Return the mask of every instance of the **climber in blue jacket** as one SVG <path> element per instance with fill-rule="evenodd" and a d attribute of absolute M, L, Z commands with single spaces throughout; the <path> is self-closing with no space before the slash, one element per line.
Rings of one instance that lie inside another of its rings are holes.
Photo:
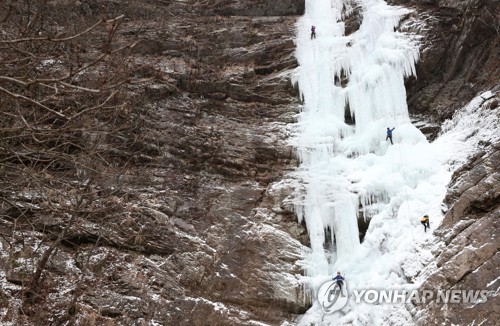
<path fill-rule="evenodd" d="M 340 271 L 338 271 L 336 276 L 332 278 L 332 280 L 336 281 L 338 286 L 339 286 L 340 291 L 342 292 L 342 288 L 343 282 L 345 279 L 341 274 Z"/>
<path fill-rule="evenodd" d="M 386 142 L 388 138 L 389 139 L 391 143 L 391 145 L 393 145 L 392 134 L 392 133 L 395 128 L 395 127 L 391 129 L 388 127 L 387 126 L 387 130 L 386 134 L 387 132 L 386 140 Z"/>

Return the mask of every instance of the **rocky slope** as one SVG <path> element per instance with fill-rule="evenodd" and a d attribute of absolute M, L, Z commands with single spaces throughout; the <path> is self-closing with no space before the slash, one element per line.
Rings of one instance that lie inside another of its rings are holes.
<path fill-rule="evenodd" d="M 41 258 L 51 240 L 66 227 L 65 220 L 51 218 L 38 209 L 30 198 L 9 195 L 14 207 L 4 206 L 2 224 L 2 323 L 29 324 L 101 324 L 224 325 L 248 324 L 254 321 L 276 324 L 290 319 L 307 308 L 296 276 L 302 272 L 295 262 L 300 256 L 305 230 L 281 202 L 291 190 L 280 188 L 276 183 L 295 166 L 294 150 L 287 145 L 288 129 L 300 107 L 297 92 L 291 85 L 289 74 L 296 65 L 293 41 L 296 17 L 303 9 L 303 1 L 262 2 L 207 1 L 202 3 L 191 1 L 132 1 L 125 4 L 114 1 L 81 1 L 74 7 L 73 1 L 53 3 L 54 9 L 70 14 L 75 11 L 90 20 L 106 12 L 111 18 L 125 13 L 125 21 L 118 32 L 121 43 L 138 41 L 131 56 L 135 77 L 153 80 L 131 87 L 131 116 L 138 124 L 132 133 L 121 135 L 128 146 L 114 148 L 108 159 L 122 167 L 120 173 L 110 174 L 97 181 L 98 196 L 107 192 L 105 204 L 113 210 L 103 216 L 82 217 L 69 229 L 43 272 L 41 286 L 35 293 L 25 291 L 33 266 L 24 261 Z M 66 179 L 77 178 L 76 172 L 66 174 Z M 28 218 L 25 205 L 31 205 Z"/>
<path fill-rule="evenodd" d="M 441 324 L 470 325 L 480 323 L 484 325 L 495 325 L 499 315 L 498 311 L 499 299 L 496 294 L 498 287 L 498 267 L 500 263 L 498 233 L 499 228 L 498 223 L 500 215 L 499 205 L 500 191 L 500 144 L 496 143 L 471 158 L 469 163 L 455 173 L 445 203 L 451 208 L 446 214 L 442 224 L 434 233 L 442 241 L 434 253 L 436 260 L 432 262 L 425 272 L 429 274 L 422 286 L 423 289 L 466 290 L 487 290 L 486 301 L 481 303 L 446 304 L 435 299 L 419 307 L 421 311 L 417 314 L 417 319 L 421 325 L 434 324 Z"/>
<path fill-rule="evenodd" d="M 49 3 L 60 12 L 74 13 L 89 20 L 105 13 L 112 17 L 124 14 L 126 19 L 118 33 L 121 42 L 138 41 L 131 56 L 135 77 L 152 80 L 130 88 L 133 109 L 128 117 L 138 125 L 132 134 L 123 135 L 126 146 L 114 149 L 114 162 L 123 169 L 99 180 L 98 188 L 111 212 L 101 216 L 84 216 L 70 228 L 42 274 L 42 286 L 36 295 L 26 292 L 26 286 L 42 253 L 64 228 L 64 219 L 55 219 L 34 203 L 32 197 L 20 195 L 22 188 L 1 196 L 10 202 L 2 204 L 0 224 L 2 234 L 0 323 L 35 325 L 49 324 L 114 325 L 251 325 L 259 322 L 274 325 L 293 322 L 308 306 L 296 277 L 302 272 L 296 262 L 307 245 L 307 232 L 297 221 L 285 199 L 293 191 L 282 181 L 297 163 L 287 139 L 301 102 L 290 82 L 290 73 L 296 66 L 293 41 L 297 16 L 304 10 L 304 0 L 264 1 L 160 1 L 138 0 L 125 3 L 117 1 L 56 1 Z M 425 35 L 417 79 L 408 81 L 409 106 L 414 118 L 425 122 L 425 132 L 432 138 L 441 122 L 478 92 L 498 83 L 498 27 L 488 15 L 498 10 L 498 1 L 440 1 L 394 1 L 415 8 L 414 16 L 424 21 L 426 25 L 413 26 Z M 498 262 L 495 246 L 477 241 L 496 235 L 496 215 L 498 211 L 498 190 L 493 182 L 498 179 L 498 146 L 471 161 L 471 165 L 456 173 L 447 201 L 450 209 L 439 233 L 449 248 L 446 255 L 437 258 L 440 265 L 467 262 L 469 267 L 448 277 L 438 272 L 428 280 L 433 285 L 452 286 L 464 279 L 472 285 L 480 286 L 493 280 Z M 458 309 L 447 312 L 428 307 L 426 321 L 448 320 L 451 312 L 458 318 L 468 313 Z M 482 251 L 480 257 L 461 254 L 461 248 L 471 243 Z M 471 201 L 469 192 L 486 189 L 493 189 L 484 196 Z M 491 312 L 495 305 L 482 307 L 484 315 Z M 76 169 L 67 178 L 78 181 Z M 130 164 L 120 165 L 122 160 L 130 160 Z"/>
<path fill-rule="evenodd" d="M 416 30 L 423 36 L 422 43 L 421 57 L 417 67 L 417 78 L 412 78 L 407 81 L 408 104 L 410 112 L 414 115 L 416 121 L 424 119 L 427 123 L 423 130 L 431 139 L 435 137 L 441 123 L 452 116 L 454 111 L 468 103 L 475 95 L 496 85 L 500 74 L 498 62 L 500 27 L 498 23 L 499 1 L 485 1 L 481 0 L 465 1 L 443 0 L 391 0 L 390 3 L 407 6 L 414 9 L 413 17 L 419 20 L 418 26 L 413 25 L 406 27 Z"/>
<path fill-rule="evenodd" d="M 498 255 L 498 219 L 500 210 L 499 173 L 499 143 L 481 142 L 477 146 L 477 153 L 470 158 L 468 163 L 455 172 L 444 202 L 447 211 L 442 225 L 434 233 L 439 244 L 434 251 L 435 259 L 422 272 L 426 280 L 422 286 L 422 290 L 437 289 L 449 290 L 453 289 L 488 290 L 487 302 L 479 304 L 444 304 L 435 300 L 419 306 L 415 317 L 418 324 L 468 325 L 475 324 L 494 325 L 498 317 L 498 297 L 494 294 L 497 288 L 498 268 L 500 261 Z M 407 84 L 409 110 L 416 118 L 430 121 L 421 130 L 433 140 L 443 119 L 451 118 L 455 111 L 469 102 L 471 98 L 484 91 L 494 89 L 495 96 L 484 101 L 481 110 L 489 111 L 498 118 L 499 49 L 500 31 L 498 23 L 499 1 L 391 1 L 416 8 L 415 14 L 424 25 L 420 30 L 423 35 L 421 60 L 417 67 L 417 79 L 409 80 Z"/>

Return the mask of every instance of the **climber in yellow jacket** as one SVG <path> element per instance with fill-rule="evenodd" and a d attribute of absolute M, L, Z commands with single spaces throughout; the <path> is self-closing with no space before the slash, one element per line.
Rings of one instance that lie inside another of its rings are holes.
<path fill-rule="evenodd" d="M 428 215 L 424 215 L 421 219 L 422 226 L 423 224 L 424 226 L 424 232 L 426 232 L 427 228 L 430 228 L 429 216 Z"/>

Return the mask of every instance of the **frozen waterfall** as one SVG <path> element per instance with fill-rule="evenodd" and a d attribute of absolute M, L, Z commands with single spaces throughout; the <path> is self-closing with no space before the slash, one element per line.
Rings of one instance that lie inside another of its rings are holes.
<path fill-rule="evenodd" d="M 419 215 L 426 213 L 436 217 L 441 215 L 438 198 L 442 199 L 449 174 L 441 165 L 432 162 L 436 154 L 422 133 L 410 123 L 406 101 L 404 78 L 414 74 L 419 52 L 415 36 L 395 31 L 407 9 L 389 6 L 383 0 L 306 0 L 306 12 L 297 25 L 296 54 L 299 64 L 293 81 L 298 83 L 304 104 L 298 119 L 297 134 L 293 141 L 301 163 L 295 175 L 304 187 L 295 206 L 299 221 L 305 221 L 310 239 L 310 251 L 304 254 L 303 265 L 307 282 L 316 288 L 337 270 L 344 272 L 350 287 L 384 287 L 406 284 L 406 277 L 401 269 L 418 269 L 419 263 L 409 260 L 401 253 L 414 251 L 415 243 L 431 236 L 419 228 Z M 322 324 L 368 319 L 374 320 L 384 313 L 384 309 L 365 307 L 363 314 L 351 303 L 340 312 L 325 317 L 314 305 L 303 319 L 303 324 L 322 320 Z M 359 29 L 346 36 L 344 20 L 355 14 L 360 21 Z M 370 225 L 362 244 L 359 236 L 358 219 L 370 219 Z M 394 146 L 385 140 L 387 127 L 394 127 Z M 311 40 L 310 27 L 316 25 L 316 38 Z M 410 318 L 404 307 L 400 307 L 403 320 Z M 416 240 L 413 232 L 420 232 Z"/>

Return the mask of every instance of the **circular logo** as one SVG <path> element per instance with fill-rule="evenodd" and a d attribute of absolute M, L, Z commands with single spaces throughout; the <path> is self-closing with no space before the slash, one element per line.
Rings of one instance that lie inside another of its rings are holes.
<path fill-rule="evenodd" d="M 328 281 L 322 285 L 319 289 L 318 294 L 318 300 L 321 306 L 324 313 L 332 313 L 343 308 L 346 304 L 348 300 L 348 294 L 346 285 L 345 280 L 340 287 L 336 281 Z"/>

